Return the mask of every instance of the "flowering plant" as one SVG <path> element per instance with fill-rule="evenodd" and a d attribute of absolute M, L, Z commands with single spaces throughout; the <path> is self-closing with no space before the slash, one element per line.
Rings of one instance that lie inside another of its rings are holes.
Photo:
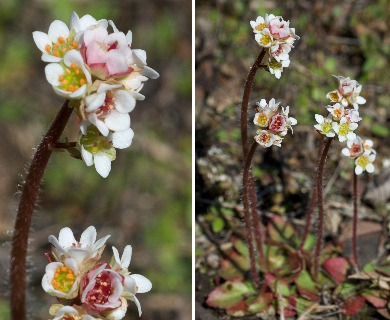
<path fill-rule="evenodd" d="M 142 313 L 140 304 L 135 293 L 144 293 L 151 290 L 153 284 L 145 277 L 138 274 L 131 274 L 128 270 L 132 254 L 132 247 L 127 244 L 121 258 L 117 249 L 112 247 L 113 257 L 110 263 L 104 262 L 99 262 L 107 240 L 110 236 L 106 236 L 96 241 L 96 230 L 92 225 L 82 233 L 80 241 L 76 241 L 71 230 L 67 228 L 61 229 L 58 239 L 54 235 L 49 236 L 49 242 L 53 245 L 51 253 L 46 254 L 49 262 L 42 280 L 42 287 L 49 294 L 56 297 L 62 304 L 54 304 L 50 309 L 50 314 L 54 316 L 53 320 L 62 319 L 103 319 L 118 320 L 124 318 L 128 305 L 127 300 L 135 301 L 140 317 Z"/>
<path fill-rule="evenodd" d="M 80 18 L 74 11 L 70 19 L 69 28 L 63 21 L 55 20 L 50 26 L 47 34 L 40 31 L 33 32 L 34 41 L 42 53 L 42 61 L 50 63 L 45 67 L 46 80 L 52 85 L 54 92 L 72 101 L 71 106 L 75 109 L 80 125 L 80 130 L 77 146 L 80 156 L 89 167 L 94 164 L 98 173 L 103 177 L 107 177 L 111 169 L 111 163 L 116 157 L 116 149 L 122 149 L 127 148 L 131 145 L 134 133 L 130 126 L 130 118 L 129 113 L 134 109 L 137 100 L 141 100 L 145 98 L 140 92 L 144 82 L 150 78 L 155 79 L 159 77 L 158 73 L 147 66 L 145 50 L 132 48 L 132 34 L 130 30 L 125 34 L 117 29 L 113 21 L 104 19 L 97 20 L 88 14 Z M 108 32 L 109 25 L 113 32 Z"/>

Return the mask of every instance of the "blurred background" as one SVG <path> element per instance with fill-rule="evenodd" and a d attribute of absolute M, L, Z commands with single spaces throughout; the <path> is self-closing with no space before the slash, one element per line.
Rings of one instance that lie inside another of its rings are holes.
<path fill-rule="evenodd" d="M 17 207 L 18 185 L 22 182 L 33 151 L 53 120 L 63 101 L 45 80 L 44 64 L 40 59 L 40 51 L 34 46 L 32 31 L 47 32 L 51 21 L 58 19 L 68 23 L 72 11 L 76 11 L 80 17 L 88 13 L 98 19 L 104 18 L 113 20 L 120 31 L 133 31 L 133 47 L 147 50 L 148 65 L 160 73 L 160 79 L 147 81 L 142 91 L 147 99 L 138 103 L 131 115 L 131 126 L 135 133 L 132 145 L 128 150 L 119 150 L 108 179 L 101 178 L 92 167 L 86 167 L 85 163 L 60 152 L 53 154 L 45 174 L 38 206 L 33 221 L 28 262 L 28 307 L 31 319 L 49 319 L 48 307 L 57 301 L 45 293 L 40 284 L 46 264 L 44 253 L 51 250 L 46 238 L 51 234 L 58 236 L 59 230 L 67 225 L 72 229 L 77 240 L 85 228 L 94 224 L 100 237 L 110 234 L 104 258 L 111 259 L 111 245 L 116 246 L 121 253 L 126 243 L 134 246 L 130 272 L 144 274 L 153 282 L 153 288 L 150 293 L 138 296 L 143 310 L 142 319 L 190 319 L 191 315 L 191 24 L 191 0 L 105 1 L 0 0 L 0 130 L 2 134 L 0 141 L 0 306 L 0 319 L 9 320 L 8 293 L 8 269 L 13 223 Z M 78 131 L 76 119 L 72 116 L 63 136 L 74 142 Z M 130 302 L 126 319 L 138 317 L 135 304 Z"/>
<path fill-rule="evenodd" d="M 295 47 L 290 53 L 291 66 L 284 69 L 280 80 L 261 69 L 257 72 L 250 98 L 248 121 L 249 137 L 254 136 L 256 130 L 253 125 L 255 103 L 261 100 L 275 98 L 283 107 L 290 106 L 290 115 L 298 119 L 298 125 L 294 127 L 294 135 L 286 135 L 281 148 L 258 148 L 255 155 L 253 170 L 255 176 L 260 209 L 265 220 L 272 213 L 282 214 L 300 228 L 305 224 L 304 216 L 306 212 L 311 190 L 319 136 L 313 128 L 315 113 L 326 115 L 326 94 L 337 87 L 338 81 L 331 75 L 340 75 L 357 80 L 363 87 L 361 94 L 367 101 L 359 110 L 362 119 L 356 134 L 373 140 L 377 154 L 375 175 L 364 174 L 359 177 L 361 202 L 359 228 L 360 248 L 362 263 L 380 258 L 389 248 L 388 228 L 390 205 L 390 4 L 388 0 L 313 1 L 309 0 L 222 0 L 206 1 L 198 0 L 196 4 L 196 60 L 195 64 L 196 90 L 195 133 L 196 149 L 196 302 L 197 318 L 214 319 L 205 308 L 204 300 L 212 289 L 223 250 L 230 247 L 229 239 L 233 235 L 243 236 L 242 229 L 241 183 L 242 159 L 240 140 L 240 110 L 245 79 L 260 50 L 249 22 L 267 13 L 282 16 L 301 38 L 294 43 Z M 327 240 L 344 243 L 345 255 L 350 249 L 351 218 L 352 210 L 351 185 L 353 162 L 339 155 L 343 145 L 335 140 L 328 155 L 325 185 L 327 220 Z"/>

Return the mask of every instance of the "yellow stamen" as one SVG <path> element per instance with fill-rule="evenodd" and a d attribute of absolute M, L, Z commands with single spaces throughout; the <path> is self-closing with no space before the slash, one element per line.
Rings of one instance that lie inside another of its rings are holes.
<path fill-rule="evenodd" d="M 53 55 L 54 53 L 54 56 L 59 57 L 60 57 L 60 52 L 58 51 L 54 51 Z"/>
<path fill-rule="evenodd" d="M 61 36 L 59 37 L 58 38 L 58 42 L 61 44 L 65 42 L 65 39 Z"/>
<path fill-rule="evenodd" d="M 51 46 L 47 44 L 45 47 L 45 51 L 49 53 L 51 50 Z"/>

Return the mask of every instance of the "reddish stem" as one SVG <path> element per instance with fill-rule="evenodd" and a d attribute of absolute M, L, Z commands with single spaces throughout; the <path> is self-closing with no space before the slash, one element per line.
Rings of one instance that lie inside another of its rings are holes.
<path fill-rule="evenodd" d="M 311 193 L 311 197 L 310 201 L 309 208 L 306 220 L 306 222 L 299 250 L 302 252 L 308 235 L 312 220 L 317 198 L 316 199 L 317 194 L 316 185 L 316 180 L 314 177 L 314 184 L 313 189 Z M 321 133 L 320 140 L 320 141 L 317 154 L 317 167 L 318 169 L 321 154 L 323 147 L 324 137 Z"/>
<path fill-rule="evenodd" d="M 32 217 L 39 191 L 40 183 L 52 151 L 53 147 L 61 135 L 68 121 L 73 109 L 68 107 L 69 100 L 66 100 L 60 110 L 52 125 L 38 147 L 30 166 L 22 191 L 14 229 L 11 256 L 11 273 L 10 277 L 11 293 L 11 314 L 13 320 L 25 320 L 26 316 L 25 305 L 26 273 L 26 258 L 29 234 Z"/>
<path fill-rule="evenodd" d="M 263 272 L 266 272 L 266 267 L 265 258 L 263 247 L 264 240 L 262 224 L 257 214 L 257 200 L 255 190 L 254 180 L 252 174 L 250 174 L 249 177 L 249 190 L 250 198 L 252 209 L 251 211 L 252 215 L 252 220 L 254 225 L 255 235 L 255 239 L 259 256 L 261 270 L 263 270 Z M 257 144 L 258 143 L 254 142 L 256 148 Z M 252 161 L 252 159 L 249 160 Z M 249 153 L 248 156 L 250 155 Z"/>
<path fill-rule="evenodd" d="M 358 179 L 356 174 L 354 170 L 353 177 L 353 224 L 352 239 L 352 243 L 353 261 L 358 271 L 360 271 L 359 262 L 358 263 L 357 244 L 357 233 L 358 213 Z"/>
<path fill-rule="evenodd" d="M 323 231 L 324 219 L 323 196 L 323 173 L 327 155 L 333 138 L 326 138 L 323 151 L 321 156 L 317 170 L 317 179 L 316 186 L 317 190 L 318 214 L 317 243 L 316 244 L 314 262 L 314 279 L 317 281 L 320 267 L 320 257 L 323 244 Z"/>
<path fill-rule="evenodd" d="M 247 116 L 249 101 L 250 94 L 252 89 L 254 78 L 258 69 L 262 67 L 261 62 L 264 57 L 266 52 L 264 48 L 263 48 L 250 70 L 247 77 L 245 84 L 242 102 L 241 111 L 241 140 L 243 150 L 244 160 L 248 151 L 248 146 L 247 125 Z"/>

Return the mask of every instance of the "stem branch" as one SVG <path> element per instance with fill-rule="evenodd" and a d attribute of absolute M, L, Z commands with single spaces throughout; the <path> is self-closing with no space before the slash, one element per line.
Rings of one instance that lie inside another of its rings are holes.
<path fill-rule="evenodd" d="M 25 305 L 26 271 L 26 258 L 29 233 L 32 217 L 39 191 L 40 183 L 54 146 L 61 135 L 68 121 L 73 109 L 68 107 L 69 100 L 66 100 L 60 110 L 51 126 L 38 147 L 32 161 L 23 186 L 18 210 L 15 222 L 12 245 L 11 258 L 11 272 L 10 276 L 11 294 L 11 314 L 13 320 L 25 320 L 26 316 Z"/>

